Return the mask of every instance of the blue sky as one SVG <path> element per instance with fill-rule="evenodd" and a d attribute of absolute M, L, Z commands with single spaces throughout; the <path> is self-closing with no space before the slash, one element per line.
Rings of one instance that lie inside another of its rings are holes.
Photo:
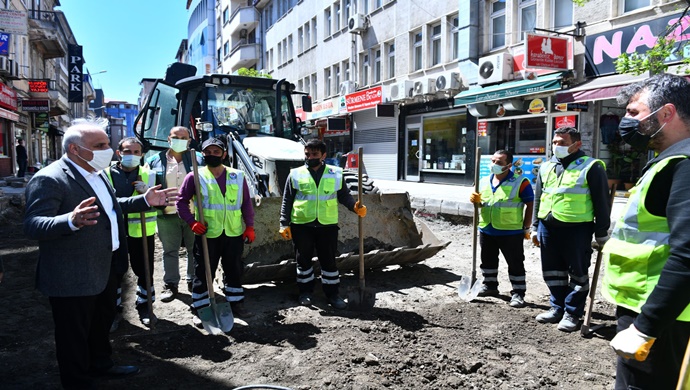
<path fill-rule="evenodd" d="M 85 66 L 92 74 L 104 70 L 108 72 L 92 76 L 95 88 L 103 88 L 106 100 L 122 100 L 136 104 L 141 89 L 140 82 L 142 78 L 163 78 L 167 66 L 175 61 L 175 56 L 182 40 L 187 37 L 188 12 L 186 8 L 186 0 L 118 0 L 114 1 L 74 0 L 61 0 L 61 5 L 55 9 L 63 11 L 78 43 L 83 46 Z"/>

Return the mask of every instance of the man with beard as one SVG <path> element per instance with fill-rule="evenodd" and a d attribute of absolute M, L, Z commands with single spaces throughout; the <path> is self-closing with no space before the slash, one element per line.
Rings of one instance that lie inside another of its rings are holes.
<path fill-rule="evenodd" d="M 615 389 L 675 389 L 690 332 L 690 230 L 689 196 L 690 182 L 690 85 L 683 77 L 667 74 L 660 74 L 626 87 L 618 95 L 619 104 L 626 104 L 626 114 L 619 124 L 619 131 L 624 141 L 640 151 L 651 149 L 659 154 L 644 167 L 642 177 L 631 191 L 629 199 L 603 251 L 606 265 L 602 286 L 602 295 L 616 306 L 617 334 L 610 343 L 618 357 Z"/>

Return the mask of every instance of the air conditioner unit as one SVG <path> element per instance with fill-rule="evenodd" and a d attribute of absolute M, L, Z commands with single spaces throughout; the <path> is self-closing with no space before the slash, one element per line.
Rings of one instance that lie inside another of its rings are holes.
<path fill-rule="evenodd" d="M 0 56 L 0 74 L 6 75 L 10 74 L 10 61 L 8 58 L 4 56 Z"/>
<path fill-rule="evenodd" d="M 397 101 L 405 99 L 413 96 L 413 92 L 414 84 L 411 80 L 400 81 L 395 83 L 390 86 L 390 92 L 389 96 L 391 101 Z"/>
<path fill-rule="evenodd" d="M 481 85 L 493 84 L 514 79 L 513 78 L 513 57 L 508 53 L 501 53 L 480 58 L 478 66 L 478 84 Z"/>
<path fill-rule="evenodd" d="M 437 91 L 446 90 L 458 90 L 462 89 L 462 80 L 459 72 L 449 72 L 441 75 L 437 78 L 435 84 Z"/>
<path fill-rule="evenodd" d="M 9 63 L 10 72 L 8 76 L 6 77 L 9 79 L 13 79 L 15 80 L 20 79 L 19 68 L 19 64 L 15 61 L 17 60 L 10 60 Z"/>
<path fill-rule="evenodd" d="M 414 96 L 434 93 L 436 90 L 435 79 L 425 79 L 427 80 L 422 80 L 414 82 L 414 90 L 413 92 Z"/>
<path fill-rule="evenodd" d="M 350 33 L 360 33 L 366 31 L 366 15 L 357 13 L 350 17 L 348 21 L 348 28 Z"/>
<path fill-rule="evenodd" d="M 347 81 L 340 83 L 339 87 L 340 91 L 339 95 L 342 96 L 355 92 L 356 86 L 355 82 L 351 81 Z"/>

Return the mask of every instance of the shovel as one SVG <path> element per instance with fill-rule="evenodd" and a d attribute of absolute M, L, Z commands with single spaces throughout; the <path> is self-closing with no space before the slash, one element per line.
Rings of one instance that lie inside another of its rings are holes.
<path fill-rule="evenodd" d="M 197 313 L 202 323 L 203 328 L 210 334 L 215 335 L 219 335 L 230 331 L 234 324 L 234 320 L 231 308 L 228 302 L 216 303 L 213 280 L 210 269 L 210 264 L 207 238 L 204 234 L 200 236 L 202 245 L 202 250 L 205 269 L 205 273 L 210 305 L 206 307 L 198 309 Z M 199 222 L 205 224 L 204 220 L 197 162 L 196 157 L 195 150 L 191 149 L 194 176 L 194 180 L 196 189 L 196 205 L 199 217 Z"/>
<path fill-rule="evenodd" d="M 462 276 L 458 288 L 458 294 L 461 299 L 467 302 L 471 301 L 477 297 L 481 288 L 483 281 L 483 275 L 477 280 L 476 273 L 477 249 L 477 234 L 479 215 L 479 206 L 474 204 L 473 226 L 472 235 L 472 250 L 473 254 L 472 261 L 472 271 L 471 278 L 465 275 Z M 479 172 L 480 164 L 481 148 L 477 147 L 476 150 L 476 154 L 474 178 L 474 192 L 479 192 Z"/>
<path fill-rule="evenodd" d="M 582 337 L 589 337 L 593 332 L 602 327 L 603 325 L 591 326 L 591 321 L 593 306 L 600 269 L 602 258 L 602 247 L 598 247 L 597 250 L 598 251 L 596 259 L 590 288 L 585 307 L 585 314 L 583 324 L 581 325 L 580 332 Z M 614 202 L 617 184 L 612 184 L 610 190 L 610 197 L 609 202 L 610 208 L 611 210 Z"/>
<path fill-rule="evenodd" d="M 359 253 L 359 286 L 357 290 L 351 291 L 348 295 L 348 308 L 352 310 L 365 311 L 370 310 L 375 305 L 375 295 L 374 291 L 365 287 L 364 247 L 363 238 L 363 218 L 358 216 Z M 361 146 L 358 149 L 359 160 L 358 165 L 358 202 L 362 203 L 362 178 L 363 156 L 363 150 Z"/>

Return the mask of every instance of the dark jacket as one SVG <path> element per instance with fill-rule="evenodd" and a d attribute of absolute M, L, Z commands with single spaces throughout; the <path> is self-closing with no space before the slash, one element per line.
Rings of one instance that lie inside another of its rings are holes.
<path fill-rule="evenodd" d="M 146 161 L 152 171 L 154 171 L 156 175 L 156 185 L 161 184 L 163 189 L 167 188 L 166 178 L 167 162 L 167 156 L 166 158 L 167 149 L 157 154 L 152 156 Z M 190 152 L 186 152 L 182 154 L 182 161 L 187 173 L 192 172 L 192 161 Z M 205 165 L 202 154 L 196 151 L 197 160 L 197 164 L 201 166 Z"/>

